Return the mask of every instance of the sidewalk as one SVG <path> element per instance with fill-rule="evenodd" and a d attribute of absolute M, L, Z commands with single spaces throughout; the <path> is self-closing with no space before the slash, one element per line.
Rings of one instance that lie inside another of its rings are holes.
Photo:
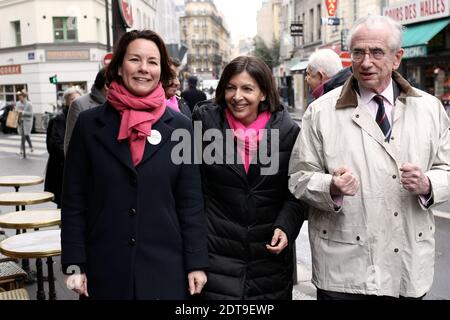
<path fill-rule="evenodd" d="M 297 270 L 298 283 L 294 285 L 293 296 L 293 300 L 316 300 L 316 290 L 315 286 L 311 283 L 312 269 L 311 255 L 308 234 L 308 223 L 309 222 L 305 221 L 298 236 L 296 240 Z"/>

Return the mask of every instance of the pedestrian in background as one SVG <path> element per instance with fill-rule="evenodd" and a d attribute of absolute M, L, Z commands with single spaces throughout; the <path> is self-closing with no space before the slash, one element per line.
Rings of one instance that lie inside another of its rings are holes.
<path fill-rule="evenodd" d="M 106 68 L 101 68 L 97 74 L 93 85 L 90 92 L 76 100 L 73 103 L 67 114 L 66 127 L 66 132 L 64 138 L 64 154 L 66 154 L 74 126 L 80 112 L 96 107 L 105 103 L 108 89 L 108 87 L 105 81 L 106 79 Z"/>
<path fill-rule="evenodd" d="M 167 84 L 173 77 L 166 47 L 159 35 L 149 30 L 138 31 L 134 30 L 124 34 L 120 39 L 107 70 L 108 95 L 106 104 L 80 113 L 74 128 L 66 157 L 63 187 L 61 242 L 63 271 L 67 274 L 77 269 L 81 274 L 72 274 L 66 280 L 67 285 L 81 295 L 96 299 L 185 299 L 190 295 L 200 293 L 206 281 L 204 270 L 207 266 L 206 219 L 204 212 L 199 167 L 190 163 L 175 164 L 171 157 L 172 150 L 178 143 L 170 139 L 173 131 L 178 127 L 193 134 L 192 123 L 185 116 L 166 107 L 164 91 L 161 82 Z"/>
<path fill-rule="evenodd" d="M 292 196 L 288 189 L 288 162 L 293 145 L 300 130 L 285 108 L 280 105 L 278 93 L 270 70 L 260 58 L 241 56 L 230 62 L 224 69 L 216 91 L 215 102 L 198 104 L 193 115 L 193 121 L 201 121 L 203 132 L 212 129 L 224 133 L 229 129 L 234 139 L 226 140 L 223 150 L 216 151 L 223 155 L 230 148 L 242 161 L 230 163 L 225 159 L 211 164 L 204 162 L 201 166 L 203 189 L 208 220 L 209 265 L 207 273 L 209 279 L 201 296 L 205 299 L 291 299 L 293 286 L 293 246 L 307 212 L 306 206 Z M 257 155 L 259 147 L 264 144 L 261 140 L 266 138 L 265 145 L 270 144 L 273 132 L 278 132 L 277 141 L 272 142 L 279 150 L 271 150 L 272 157 L 277 157 L 278 165 L 270 174 L 262 173 L 266 166 Z M 211 149 L 211 142 L 205 140 L 202 150 Z M 267 136 L 263 134 L 263 128 L 268 130 Z M 235 140 L 239 141 L 236 147 Z"/>
<path fill-rule="evenodd" d="M 202 91 L 197 89 L 198 79 L 196 76 L 189 76 L 188 81 L 188 89 L 186 90 L 181 93 L 181 97 L 187 102 L 189 107 L 191 111 L 192 112 L 194 108 L 197 103 L 202 101 L 207 100 L 206 94 Z"/>
<path fill-rule="evenodd" d="M 57 203 L 57 208 L 61 208 L 61 197 L 64 163 L 64 139 L 66 128 L 66 119 L 68 112 L 73 104 L 74 100 L 83 95 L 83 91 L 77 87 L 70 87 L 64 91 L 63 96 L 64 104 L 61 112 L 51 119 L 50 120 L 47 128 L 46 143 L 47 149 L 49 156 L 46 169 L 44 189 L 45 191 L 52 192 L 55 196 L 53 202 Z"/>
<path fill-rule="evenodd" d="M 21 122 L 18 127 L 18 132 L 21 137 L 21 142 L 20 149 L 18 154 L 22 156 L 25 149 L 25 139 L 30 147 L 30 152 L 34 152 L 30 135 L 32 130 L 33 124 L 33 112 L 32 103 L 28 99 L 28 95 L 25 89 L 23 89 L 17 93 L 19 101 L 16 102 L 15 110 L 21 112 Z"/>
<path fill-rule="evenodd" d="M 180 88 L 179 73 L 180 62 L 174 58 L 170 59 L 172 74 L 173 72 L 173 77 L 167 85 L 164 85 L 164 89 L 166 98 L 166 105 L 176 111 L 180 112 L 186 116 L 191 119 L 192 115 L 191 111 L 189 107 L 184 99 L 177 96 Z"/>
<path fill-rule="evenodd" d="M 302 130 L 297 140 L 290 162 L 290 189 L 295 196 L 311 205 L 308 223 L 313 267 L 312 283 L 317 287 L 318 300 L 404 299 L 421 299 L 430 289 L 433 281 L 435 250 L 435 226 L 432 208 L 450 199 L 450 122 L 438 99 L 410 85 L 396 70 L 399 66 L 404 52 L 402 48 L 402 26 L 387 16 L 370 15 L 355 22 L 349 36 L 353 75 L 341 88 L 330 92 L 311 104 L 303 117 Z"/>
<path fill-rule="evenodd" d="M 313 101 L 323 95 L 324 91 L 324 87 L 325 83 L 342 69 L 342 62 L 338 54 L 334 51 L 330 49 L 320 49 L 311 54 L 308 60 L 308 65 L 306 71 L 306 80 L 309 86 L 310 90 L 310 100 L 308 103 L 308 105 Z"/>

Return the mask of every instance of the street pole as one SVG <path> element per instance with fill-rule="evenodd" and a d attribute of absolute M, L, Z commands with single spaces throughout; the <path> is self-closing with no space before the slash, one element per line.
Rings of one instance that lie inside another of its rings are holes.
<path fill-rule="evenodd" d="M 126 32 L 126 28 L 120 13 L 119 1 L 115 0 L 113 0 L 112 3 L 112 15 L 113 23 L 112 27 L 113 31 L 113 45 L 115 48 L 115 46 L 122 35 Z"/>
<path fill-rule="evenodd" d="M 110 32 L 110 28 L 109 11 L 109 0 L 105 0 L 106 21 L 106 28 L 107 46 L 107 52 L 111 52 Z"/>

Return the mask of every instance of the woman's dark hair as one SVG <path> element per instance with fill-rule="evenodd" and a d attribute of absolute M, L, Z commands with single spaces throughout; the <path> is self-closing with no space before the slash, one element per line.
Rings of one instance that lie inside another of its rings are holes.
<path fill-rule="evenodd" d="M 121 84 L 122 82 L 121 76 L 119 76 L 119 69 L 122 65 L 128 47 L 131 42 L 138 39 L 145 39 L 155 43 L 159 50 L 161 61 L 160 60 L 161 73 L 160 80 L 164 86 L 168 84 L 173 76 L 170 67 L 170 60 L 167 49 L 163 40 L 158 34 L 150 30 L 133 30 L 122 35 L 115 47 L 112 59 L 107 68 L 106 75 L 106 79 L 109 84 L 115 81 Z"/>
<path fill-rule="evenodd" d="M 170 81 L 163 83 L 163 87 L 166 92 L 166 90 L 167 88 L 173 85 L 173 81 L 176 76 L 176 71 L 175 73 L 172 69 L 172 66 L 176 68 L 180 67 L 181 65 L 181 63 L 177 58 L 169 57 L 169 62 L 171 69 L 171 73 L 172 73 Z"/>
<path fill-rule="evenodd" d="M 226 107 L 225 94 L 226 88 L 229 82 L 232 77 L 245 71 L 257 82 L 262 92 L 266 95 L 266 99 L 260 103 L 258 110 L 260 112 L 268 110 L 270 112 L 275 112 L 282 109 L 278 92 L 271 71 L 264 61 L 259 58 L 251 56 L 239 56 L 230 62 L 224 69 L 216 90 L 215 104 Z"/>

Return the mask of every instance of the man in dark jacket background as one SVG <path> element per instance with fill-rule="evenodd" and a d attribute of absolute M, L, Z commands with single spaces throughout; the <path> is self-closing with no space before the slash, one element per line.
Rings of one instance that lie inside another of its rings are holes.
<path fill-rule="evenodd" d="M 207 100 L 206 94 L 202 91 L 197 89 L 198 78 L 194 76 L 190 76 L 188 79 L 188 84 L 189 88 L 181 93 L 181 97 L 187 102 L 189 107 L 191 111 L 192 112 L 196 104 L 201 101 Z"/>

